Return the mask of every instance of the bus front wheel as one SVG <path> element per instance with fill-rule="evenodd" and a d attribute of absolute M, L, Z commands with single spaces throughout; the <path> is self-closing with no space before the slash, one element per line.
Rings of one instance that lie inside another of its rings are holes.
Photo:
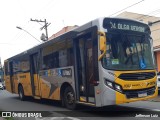
<path fill-rule="evenodd" d="M 75 103 L 76 99 L 75 101 L 75 95 L 73 89 L 71 87 L 67 87 L 65 90 L 64 95 L 64 103 L 66 107 L 66 108 L 71 109 L 72 109 L 72 110 L 76 108 L 76 101 Z"/>
<path fill-rule="evenodd" d="M 25 99 L 24 91 L 22 86 L 19 86 L 19 87 L 18 91 L 20 100 L 24 101 Z"/>

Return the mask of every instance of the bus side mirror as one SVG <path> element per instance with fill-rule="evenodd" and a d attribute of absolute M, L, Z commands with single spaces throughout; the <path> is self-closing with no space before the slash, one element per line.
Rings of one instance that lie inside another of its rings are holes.
<path fill-rule="evenodd" d="M 99 40 L 99 48 L 101 52 L 102 50 L 102 54 L 99 56 L 98 60 L 101 60 L 104 55 L 105 55 L 106 51 L 106 37 L 105 32 L 99 31 L 98 30 Z"/>
<path fill-rule="evenodd" d="M 104 32 L 99 31 L 98 33 L 100 37 L 99 40 L 99 44 L 100 46 L 99 47 L 101 51 L 105 51 L 106 49 L 106 36 Z"/>

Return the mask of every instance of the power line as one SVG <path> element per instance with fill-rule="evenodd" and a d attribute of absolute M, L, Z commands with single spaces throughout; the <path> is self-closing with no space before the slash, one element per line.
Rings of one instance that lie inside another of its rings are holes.
<path fill-rule="evenodd" d="M 41 43 L 41 41 L 40 41 L 30 33 L 26 30 L 21 28 L 22 27 L 17 27 L 19 26 L 15 27 L 20 30 L 22 30 L 31 36 L 39 42 Z"/>
<path fill-rule="evenodd" d="M 52 4 L 52 8 L 54 4 L 52 3 L 55 3 L 56 0 L 49 0 L 41 9 L 37 10 L 35 14 L 32 16 L 37 16 L 37 17 L 42 14 L 42 10 L 44 12 L 45 10 L 45 13 L 47 9 L 51 7 Z M 20 33 L 18 33 L 13 37 L 12 41 L 14 41 L 20 39 L 21 39 L 26 36 L 23 31 L 23 33 L 18 32 Z M 30 28 L 30 31 L 34 29 L 32 28 L 36 28 L 34 26 L 36 25 L 31 25 L 27 24 L 31 22 L 29 21 L 27 21 L 28 22 L 24 25 L 23 25 L 25 29 L 29 30 Z M 43 24 L 38 23 L 41 25 Z M 24 19 L 26 20 L 26 18 Z"/>
<path fill-rule="evenodd" d="M 116 14 L 125 10 L 138 4 L 146 0 L 142 0 L 129 6 L 125 8 L 114 13 L 108 16 L 110 17 Z"/>
<path fill-rule="evenodd" d="M 160 13 L 160 9 L 156 9 L 156 10 L 150 12 L 145 15 L 142 15 L 134 19 L 143 19 L 143 20 L 149 17 L 151 17 L 151 15 L 155 15 Z"/>

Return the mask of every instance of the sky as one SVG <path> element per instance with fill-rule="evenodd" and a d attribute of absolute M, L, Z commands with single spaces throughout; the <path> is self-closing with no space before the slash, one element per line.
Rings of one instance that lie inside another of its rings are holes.
<path fill-rule="evenodd" d="M 43 29 L 41 32 L 40 28 L 45 24 L 40 22 L 40 24 L 36 22 L 30 21 L 31 17 L 33 19 L 42 20 L 46 19 L 48 23 L 52 23 L 48 27 L 48 35 L 49 37 L 53 34 L 60 30 L 65 26 L 82 25 L 90 21 L 99 17 L 107 17 L 111 15 L 114 17 L 122 12 L 126 11 L 131 12 L 142 14 L 148 14 L 153 15 L 151 13 L 155 13 L 154 16 L 160 17 L 160 12 L 155 12 L 153 12 L 160 9 L 160 0 L 0 0 L 0 28 L 0 55 L 2 63 L 6 59 L 24 51 L 37 45 L 42 43 L 35 39 L 36 38 L 40 40 L 41 34 L 46 32 Z M 134 4 L 140 2 L 138 1 L 143 1 L 116 14 L 112 15 L 114 13 Z M 25 31 L 17 29 L 16 26 L 22 27 Z M 33 35 L 35 38 L 26 33 L 26 31 Z"/>

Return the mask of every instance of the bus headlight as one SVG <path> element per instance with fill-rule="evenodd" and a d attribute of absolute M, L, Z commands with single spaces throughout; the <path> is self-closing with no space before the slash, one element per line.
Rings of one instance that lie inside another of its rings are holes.
<path fill-rule="evenodd" d="M 120 91 L 118 92 L 122 92 L 121 86 L 117 84 L 115 84 L 115 90 Z"/>
<path fill-rule="evenodd" d="M 105 84 L 112 89 L 122 93 L 122 87 L 119 85 L 115 83 L 105 79 Z"/>
<path fill-rule="evenodd" d="M 112 82 L 108 81 L 106 81 L 107 86 L 108 86 L 113 89 L 113 85 Z"/>

